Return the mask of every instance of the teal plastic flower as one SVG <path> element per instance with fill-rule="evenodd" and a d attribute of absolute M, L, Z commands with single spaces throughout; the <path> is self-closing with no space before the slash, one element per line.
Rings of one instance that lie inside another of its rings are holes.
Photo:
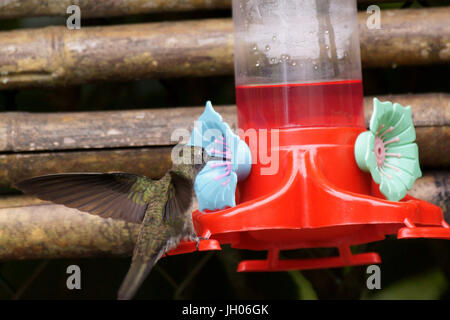
<path fill-rule="evenodd" d="M 252 160 L 250 150 L 246 143 L 233 133 L 231 129 L 227 123 L 223 122 L 222 117 L 214 110 L 209 100 L 206 105 L 205 110 L 196 123 L 191 135 L 188 145 L 203 147 L 210 156 L 222 158 L 222 161 L 214 160 L 208 161 L 204 168 L 200 171 L 195 180 L 194 187 L 198 202 L 200 211 L 221 209 L 236 206 L 235 195 L 238 180 L 241 181 L 247 178 L 251 170 Z"/>
<path fill-rule="evenodd" d="M 370 131 L 363 132 L 357 138 L 354 149 L 356 162 L 361 170 L 370 172 L 375 182 L 380 185 L 379 189 L 388 200 L 395 201 L 401 200 L 406 194 L 407 190 L 410 190 L 416 179 L 422 176 L 420 168 L 418 154 L 418 147 L 415 142 L 416 136 L 410 106 L 404 107 L 398 103 L 382 102 L 375 98 L 374 101 L 374 110 L 370 122 Z"/>

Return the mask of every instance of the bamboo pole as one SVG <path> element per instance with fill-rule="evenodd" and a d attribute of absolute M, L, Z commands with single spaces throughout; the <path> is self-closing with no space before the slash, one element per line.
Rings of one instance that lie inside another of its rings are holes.
<path fill-rule="evenodd" d="M 50 27 L 39 29 L 19 30 L 0 33 L 0 89 L 35 86 L 79 84 L 87 82 L 113 80 L 131 80 L 135 79 L 192 76 L 209 76 L 233 73 L 233 42 L 232 25 L 230 19 L 209 19 L 203 20 L 110 26 L 106 27 L 83 27 L 79 30 L 69 30 L 64 27 Z"/>
<path fill-rule="evenodd" d="M 432 203 L 438 206 L 443 210 L 446 221 L 450 223 L 450 175 L 448 171 L 432 171 L 424 173 L 424 176 L 416 181 L 409 193 L 412 196 Z"/>
<path fill-rule="evenodd" d="M 0 120 L 0 152 L 18 152 L 109 148 L 153 146 L 173 146 L 178 142 L 171 139 L 172 133 L 177 129 L 191 130 L 195 121 L 203 111 L 204 107 L 185 107 L 179 108 L 137 110 L 67 113 L 2 113 Z M 214 108 L 224 116 L 226 121 L 235 126 L 236 122 L 236 106 L 222 106 Z"/>
<path fill-rule="evenodd" d="M 137 237 L 138 224 L 128 223 L 119 220 L 105 219 L 76 210 L 22 196 L 0 197 L 0 260 L 39 259 L 110 256 L 130 256 Z M 448 210 L 449 178 L 448 172 L 428 174 L 417 181 L 416 185 L 410 193 L 415 197 L 440 205 L 443 210 Z M 443 200 L 442 195 L 446 195 Z"/>
<path fill-rule="evenodd" d="M 211 9 L 231 9 L 231 0 L 104 0 L 100 1 L 86 0 L 77 0 L 79 1 L 68 0 L 0 0 L 0 19 L 39 16 L 67 16 L 66 11 L 67 7 L 73 4 L 77 4 L 81 10 L 83 18 L 104 17 L 140 14 L 170 12 L 175 12 Z M 368 5 L 369 4 L 388 2 L 394 2 L 399 0 L 380 0 L 376 1 L 358 0 L 358 4 Z"/>
<path fill-rule="evenodd" d="M 86 151 L 82 152 L 74 151 L 67 152 L 6 154 L 0 155 L 0 188 L 11 188 L 16 183 L 24 178 L 53 173 L 76 172 L 105 172 L 118 171 L 144 175 L 153 178 L 158 178 L 164 175 L 169 169 L 171 165 L 171 147 L 163 148 L 129 148 L 110 150 Z"/>
<path fill-rule="evenodd" d="M 0 18 L 13 18 L 39 16 L 67 16 L 66 11 L 69 6 L 75 4 L 79 6 L 82 14 L 82 18 L 105 17 L 152 13 L 177 12 L 198 10 L 229 9 L 231 6 L 231 0 L 103 0 L 99 1 L 87 0 L 80 0 L 76 1 L 70 0 L 0 0 Z"/>
<path fill-rule="evenodd" d="M 20 30 L 0 32 L 0 89 L 39 86 L 72 85 L 96 81 L 109 81 L 172 77 L 209 76 L 233 74 L 233 36 L 231 19 L 206 19 L 204 20 L 140 24 L 100 27 L 83 27 L 79 30 L 69 30 L 64 27 L 49 27 L 40 29 Z M 362 64 L 366 67 L 389 67 L 399 65 L 415 65 L 446 64 L 450 63 L 450 26 L 447 22 L 450 14 L 450 7 L 424 9 L 386 10 L 382 12 L 382 29 L 369 30 L 366 25 L 367 14 L 363 12 L 359 13 Z"/>
<path fill-rule="evenodd" d="M 8 199 L 0 200 L 0 260 L 36 259 L 49 258 L 90 257 L 113 256 L 126 256 L 130 255 L 137 237 L 139 225 L 118 220 L 105 219 L 62 206 L 52 204 L 28 205 L 20 206 L 21 196 L 14 199 Z M 1 208 L 3 201 L 11 202 L 16 201 L 15 207 L 9 208 Z"/>
<path fill-rule="evenodd" d="M 450 62 L 450 23 L 448 22 L 450 18 L 450 7 L 441 7 L 443 8 L 423 9 L 393 10 L 385 10 L 381 11 L 381 28 L 369 30 L 361 21 L 361 17 L 365 23 L 368 16 L 367 14 L 360 13 L 360 27 L 361 59 L 365 67 L 384 67 L 389 66 L 394 67 L 402 65 L 426 65 L 448 63 Z"/>
<path fill-rule="evenodd" d="M 0 120 L 0 152 L 17 152 L 92 149 L 154 146 L 172 146 L 177 143 L 172 138 L 172 134 L 178 129 L 191 130 L 195 121 L 203 111 L 204 107 L 191 107 L 158 109 L 65 113 L 30 113 L 20 112 L 2 113 Z M 412 106 L 413 117 L 415 126 L 419 128 L 426 127 L 441 127 L 450 126 L 450 94 L 436 93 L 429 94 L 414 94 L 378 96 L 381 101 L 391 101 Z M 237 128 L 236 106 L 215 106 L 215 108 L 232 127 Z M 373 107 L 373 97 L 365 97 L 364 102 L 366 127 L 368 126 Z"/>

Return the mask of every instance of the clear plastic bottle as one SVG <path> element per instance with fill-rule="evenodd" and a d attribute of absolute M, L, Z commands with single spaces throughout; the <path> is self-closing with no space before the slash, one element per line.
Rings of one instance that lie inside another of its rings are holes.
<path fill-rule="evenodd" d="M 303 126 L 341 126 L 364 127 L 363 100 L 356 0 L 233 0 L 233 16 L 235 32 L 235 74 L 239 127 L 243 129 L 254 128 L 281 128 Z"/>

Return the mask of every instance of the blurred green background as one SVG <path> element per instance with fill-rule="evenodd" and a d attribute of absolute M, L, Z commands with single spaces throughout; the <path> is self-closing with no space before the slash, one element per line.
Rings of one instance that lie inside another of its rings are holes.
<path fill-rule="evenodd" d="M 366 285 L 367 277 L 366 266 L 335 269 L 273 273 L 235 273 L 238 262 L 244 259 L 265 257 L 265 253 L 230 249 L 226 245 L 221 252 L 187 254 L 163 258 L 144 283 L 137 295 L 136 299 L 193 299 L 197 298 L 294 299 L 450 299 L 450 241 L 438 240 L 397 240 L 393 237 L 382 241 L 352 248 L 354 252 L 378 251 L 383 262 L 380 266 L 382 290 L 367 290 Z M 215 105 L 235 104 L 233 76 L 210 78 L 150 80 L 85 85 L 73 87 L 0 91 L 0 111 L 54 112 L 151 108 L 162 108 L 203 105 L 206 100 L 212 100 Z M 0 263 L 0 299 L 115 299 L 118 288 L 129 267 L 130 258 L 72 259 L 44 261 L 14 261 Z M 437 92 L 450 92 L 449 68 L 441 66 L 423 67 L 400 67 L 389 69 L 363 69 L 365 95 Z M 167 20 L 198 19 L 208 17 L 229 17 L 232 13 L 228 10 L 164 14 L 114 18 L 82 20 L 82 26 L 146 22 Z M 30 18 L 0 21 L 0 30 L 58 25 L 65 25 L 65 18 Z M 82 276 L 82 289 L 69 291 L 66 286 L 66 268 L 71 264 L 80 265 Z M 307 249 L 281 253 L 286 258 L 305 258 L 325 256 L 336 253 L 334 249 Z M 393 8 L 449 5 L 444 1 L 407 1 L 402 3 L 380 5 L 381 9 Z"/>

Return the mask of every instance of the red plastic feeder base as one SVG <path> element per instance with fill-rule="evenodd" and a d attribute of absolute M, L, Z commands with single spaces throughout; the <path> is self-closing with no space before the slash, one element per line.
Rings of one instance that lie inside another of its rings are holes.
<path fill-rule="evenodd" d="M 296 128 L 279 130 L 279 146 L 272 146 L 272 156 L 275 161 L 266 166 L 262 165 L 260 161 L 252 166 L 252 171 L 247 180 L 239 184 L 239 199 L 237 207 L 207 213 L 193 212 L 194 224 L 198 234 L 239 249 L 264 250 L 269 251 L 267 260 L 245 261 L 240 263 L 238 271 L 275 271 L 341 267 L 355 265 L 381 263 L 378 254 L 372 253 L 352 255 L 349 248 L 353 245 L 383 240 L 386 235 L 398 233 L 398 238 L 414 238 L 418 237 L 450 239 L 450 229 L 443 219 L 443 215 L 440 208 L 429 203 L 407 196 L 399 202 L 388 201 L 381 194 L 369 174 L 361 171 L 358 167 L 354 158 L 354 143 L 362 128 Z M 279 260 L 278 255 L 279 251 L 315 247 L 339 247 L 340 256 L 327 258 L 300 260 Z M 271 174 L 264 174 L 264 170 L 271 166 L 279 167 Z M 252 150 L 252 155 L 261 155 L 257 150 Z"/>
<path fill-rule="evenodd" d="M 221 248 L 220 243 L 216 240 L 208 239 L 210 240 L 201 240 L 199 243 L 198 250 L 197 248 L 197 244 L 196 242 L 188 241 L 184 241 L 179 244 L 176 248 L 169 251 L 163 256 L 168 256 L 181 254 L 190 253 L 197 251 L 204 251 L 221 250 Z"/>
<path fill-rule="evenodd" d="M 300 270 L 305 270 L 329 268 L 335 268 L 347 266 L 352 266 L 370 264 L 377 264 L 382 261 L 377 253 L 352 254 L 349 246 L 343 246 L 339 248 L 339 256 L 337 257 L 318 258 L 306 259 L 301 259 L 279 260 L 279 249 L 268 250 L 268 256 L 266 260 L 249 260 L 240 262 L 237 270 L 238 272 L 253 271 L 253 272 L 260 271 L 277 271 Z"/>
<path fill-rule="evenodd" d="M 441 223 L 443 227 L 417 227 L 407 219 L 405 219 L 405 223 L 407 227 L 402 228 L 398 231 L 397 236 L 399 239 L 412 238 L 425 238 L 446 239 L 450 239 L 450 227 L 443 219 Z"/>

